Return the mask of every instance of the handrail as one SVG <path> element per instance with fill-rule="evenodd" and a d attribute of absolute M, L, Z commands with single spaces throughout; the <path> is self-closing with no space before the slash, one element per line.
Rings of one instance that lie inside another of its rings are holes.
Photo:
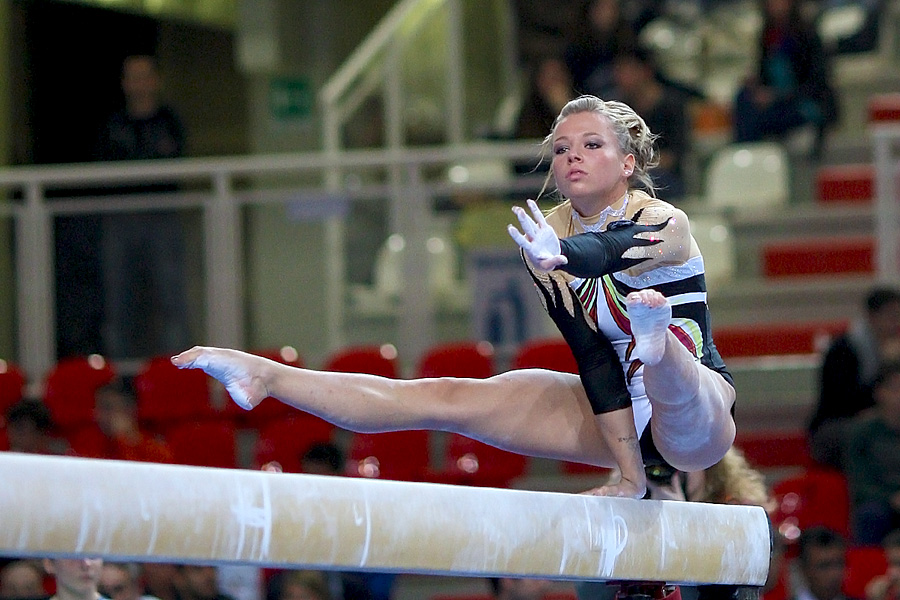
<path fill-rule="evenodd" d="M 201 210 L 203 228 L 204 310 L 206 335 L 202 343 L 242 347 L 247 343 L 242 275 L 245 237 L 239 208 L 294 202 L 299 197 L 312 202 L 327 201 L 336 195 L 349 202 L 387 198 L 392 212 L 415 213 L 416 219 L 400 222 L 400 229 L 389 232 L 404 235 L 408 243 L 425 242 L 434 219 L 434 199 L 469 190 L 505 193 L 530 191 L 539 185 L 540 176 L 458 184 L 433 176 L 436 167 L 450 167 L 456 163 L 484 160 L 538 162 L 540 140 L 520 142 L 481 142 L 449 146 L 346 151 L 341 153 L 313 152 L 235 157 L 186 158 L 170 160 L 13 167 L 0 168 L 0 190 L 5 190 L 8 200 L 0 201 L 0 217 L 11 218 L 15 228 L 16 351 L 14 357 L 33 381 L 40 381 L 55 361 L 53 234 L 53 218 L 58 215 L 89 214 L 157 209 Z M 325 326 L 328 351 L 343 344 L 345 302 L 343 216 L 327 216 L 321 259 L 335 262 L 316 265 L 329 309 Z M 397 319 L 397 344 L 409 357 L 437 334 L 432 300 L 413 286 L 402 291 Z M 199 183 L 201 189 L 180 194 L 62 198 L 46 198 L 47 190 L 99 187 L 160 180 Z M 337 168 L 349 170 L 360 168 L 400 172 L 402 177 L 368 185 L 329 187 L 326 175 Z M 410 252 L 405 259 L 406 273 L 427 272 L 427 253 Z M 320 183 L 270 182 L 270 175 L 293 175 L 313 172 Z"/>
<path fill-rule="evenodd" d="M 491 158 L 513 160 L 539 160 L 541 140 L 519 141 L 476 141 L 444 146 L 418 146 L 414 148 L 347 150 L 336 155 L 320 152 L 279 153 L 241 156 L 169 159 L 164 160 L 7 167 L 0 167 L 0 187 L 14 187 L 32 183 L 44 185 L 59 185 L 158 181 L 162 178 L 187 180 L 191 177 L 206 177 L 215 172 L 226 171 L 234 175 L 256 175 L 288 171 L 326 170 L 332 168 L 383 167 L 413 164 L 432 165 L 456 161 Z"/>
<path fill-rule="evenodd" d="M 398 31 L 411 15 L 416 15 L 423 18 L 433 9 L 445 2 L 445 0 L 400 0 L 388 13 L 350 56 L 346 61 L 323 87 L 320 93 L 320 101 L 327 106 L 334 103 L 345 94 L 354 81 L 364 72 L 375 56 L 384 50 L 388 44 L 393 42 Z"/>

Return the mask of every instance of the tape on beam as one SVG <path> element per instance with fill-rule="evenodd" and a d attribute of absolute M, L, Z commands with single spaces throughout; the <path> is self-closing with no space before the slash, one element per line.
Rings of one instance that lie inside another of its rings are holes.
<path fill-rule="evenodd" d="M 770 551 L 767 515 L 761 507 L 608 498 L 572 494 L 223 469 L 7 453 L 0 453 L 0 554 L 22 556 L 92 556 L 143 561 L 225 563 L 472 576 L 503 575 L 578 580 L 611 580 L 762 585 L 767 577 Z"/>

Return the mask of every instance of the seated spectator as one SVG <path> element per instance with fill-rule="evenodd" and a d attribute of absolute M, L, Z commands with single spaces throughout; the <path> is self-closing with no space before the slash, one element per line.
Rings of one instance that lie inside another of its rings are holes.
<path fill-rule="evenodd" d="M 98 582 L 103 562 L 102 558 L 80 558 L 76 559 L 43 559 L 44 570 L 55 579 L 55 593 L 51 600 L 97 600 L 100 596 L 98 590 Z"/>
<path fill-rule="evenodd" d="M 512 578 L 489 578 L 489 582 L 492 594 L 497 600 L 541 600 L 550 589 L 552 581 L 544 579 Z"/>
<path fill-rule="evenodd" d="M 575 22 L 576 30 L 572 40 L 565 49 L 564 59 L 572 78 L 575 94 L 591 94 L 606 99 L 614 87 L 613 72 L 613 62 L 616 57 L 633 49 L 637 42 L 636 31 L 623 14 L 620 0 L 585 0 L 582 4 L 579 15 Z"/>
<path fill-rule="evenodd" d="M 153 462 L 171 463 L 173 459 L 173 452 L 164 441 L 141 431 L 137 418 L 136 398 L 132 390 L 119 378 L 109 384 L 98 389 L 96 393 L 94 417 L 96 426 L 80 433 L 73 438 L 72 445 L 76 453 L 82 456 L 97 458 Z"/>
<path fill-rule="evenodd" d="M 562 107 L 574 97 L 572 77 L 565 62 L 555 57 L 544 57 L 534 66 L 529 76 L 529 88 L 517 120 L 514 136 L 519 139 L 543 139 L 551 128 Z"/>
<path fill-rule="evenodd" d="M 865 592 L 866 600 L 898 600 L 900 596 L 900 529 L 895 529 L 884 537 L 882 544 L 887 561 L 887 570 L 885 574 L 874 577 L 866 586 Z"/>
<path fill-rule="evenodd" d="M 690 138 L 687 114 L 687 99 L 683 92 L 665 84 L 657 78 L 657 69 L 652 54 L 641 47 L 635 48 L 616 57 L 613 70 L 615 87 L 610 97 L 627 103 L 643 118 L 650 130 L 657 134 L 656 145 L 659 152 L 659 165 L 650 173 L 659 189 L 659 195 L 668 201 L 680 200 L 685 194 L 684 163 L 689 149 Z"/>
<path fill-rule="evenodd" d="M 750 142 L 768 139 L 783 140 L 790 133 L 806 125 L 815 128 L 816 139 L 812 152 L 816 157 L 821 151 L 827 128 L 837 120 L 838 108 L 836 96 L 832 87 L 828 59 L 814 26 L 805 17 L 801 9 L 802 0 L 763 0 L 763 26 L 759 39 L 759 56 L 756 72 L 739 91 L 734 104 L 734 138 L 736 142 Z"/>
<path fill-rule="evenodd" d="M 871 387 L 882 363 L 900 359 L 900 291 L 890 288 L 879 287 L 872 290 L 866 298 L 864 315 L 853 322 L 847 333 L 835 339 L 826 351 L 820 370 L 818 402 L 808 427 L 812 459 L 820 464 L 843 470 L 845 466 L 843 456 L 850 419 L 874 404 Z"/>
<path fill-rule="evenodd" d="M 48 597 L 43 585 L 44 573 L 39 563 L 32 560 L 12 560 L 0 569 L 0 600 L 34 600 Z"/>
<path fill-rule="evenodd" d="M 849 434 L 847 445 L 847 467 L 848 487 L 851 499 L 851 517 L 853 534 L 856 542 L 862 545 L 878 545 L 889 531 L 900 527 L 900 361 L 883 366 L 873 386 L 875 406 L 872 410 L 858 416 Z"/>
<path fill-rule="evenodd" d="M 40 454 L 61 454 L 63 449 L 60 444 L 52 435 L 54 424 L 49 410 L 44 403 L 38 400 L 25 398 L 10 407 L 6 412 L 7 434 L 10 451 L 17 452 Z"/>
<path fill-rule="evenodd" d="M 345 459 L 344 454 L 338 446 L 332 443 L 326 442 L 320 442 L 312 445 L 303 455 L 301 459 L 301 468 L 303 473 L 311 474 L 332 475 L 343 475 L 345 472 Z"/>
<path fill-rule="evenodd" d="M 797 563 L 799 569 L 790 600 L 848 600 L 842 591 L 842 585 L 846 575 L 846 541 L 840 534 L 826 527 L 817 526 L 804 530 L 798 540 L 799 553 Z"/>
<path fill-rule="evenodd" d="M 283 570 L 274 574 L 269 580 L 266 590 L 265 600 L 299 600 L 298 595 L 315 584 L 315 591 L 324 588 L 331 600 L 373 600 L 374 596 L 370 592 L 362 578 L 354 574 L 331 571 L 324 571 L 320 572 L 310 571 Z"/>
<path fill-rule="evenodd" d="M 184 564 L 178 566 L 182 576 L 183 585 L 179 590 L 179 600 L 235 600 L 232 596 L 225 594 L 220 586 L 217 567 L 209 565 L 202 565 Z"/>
<path fill-rule="evenodd" d="M 145 593 L 163 600 L 181 600 L 182 595 L 180 591 L 184 586 L 184 578 L 178 565 L 174 563 L 157 563 L 145 563 L 141 565 L 141 576 Z"/>
<path fill-rule="evenodd" d="M 136 563 L 112 562 L 104 562 L 98 584 L 98 592 L 110 600 L 160 600 L 154 596 L 145 594 L 140 582 L 141 567 Z"/>
<path fill-rule="evenodd" d="M 325 573 L 317 571 L 286 571 L 283 577 L 277 586 L 277 590 L 272 587 L 272 594 L 267 593 L 266 600 L 333 600 Z"/>

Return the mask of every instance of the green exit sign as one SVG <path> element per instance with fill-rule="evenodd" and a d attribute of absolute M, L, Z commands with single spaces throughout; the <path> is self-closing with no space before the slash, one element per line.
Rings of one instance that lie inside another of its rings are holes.
<path fill-rule="evenodd" d="M 279 78 L 270 81 L 269 100 L 271 114 L 276 120 L 285 121 L 306 119 L 311 115 L 314 105 L 314 96 L 312 86 L 308 78 Z"/>

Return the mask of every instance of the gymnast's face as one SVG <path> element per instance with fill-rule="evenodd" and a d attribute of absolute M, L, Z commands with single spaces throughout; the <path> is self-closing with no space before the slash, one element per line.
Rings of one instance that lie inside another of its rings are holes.
<path fill-rule="evenodd" d="M 555 128 L 552 143 L 552 171 L 558 189 L 566 198 L 570 199 L 576 210 L 583 216 L 591 216 L 618 201 L 628 189 L 628 180 L 634 169 L 634 155 L 623 153 L 607 116 L 591 112 L 582 112 L 566 116 Z"/>

